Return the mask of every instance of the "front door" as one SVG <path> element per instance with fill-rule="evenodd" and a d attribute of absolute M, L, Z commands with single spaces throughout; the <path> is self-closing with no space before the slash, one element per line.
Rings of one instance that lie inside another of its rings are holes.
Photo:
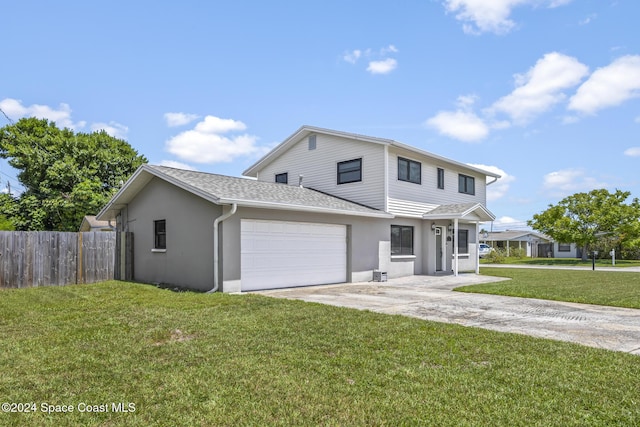
<path fill-rule="evenodd" d="M 443 266 L 444 262 L 444 250 L 445 246 L 443 243 L 444 233 L 443 227 L 436 226 L 435 230 L 436 250 L 435 249 L 436 263 L 436 272 L 440 272 L 444 270 Z"/>

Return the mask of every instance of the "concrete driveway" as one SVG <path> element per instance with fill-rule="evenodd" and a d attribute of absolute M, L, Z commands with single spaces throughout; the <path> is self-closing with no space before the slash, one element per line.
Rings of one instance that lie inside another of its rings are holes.
<path fill-rule="evenodd" d="M 453 288 L 465 285 L 498 281 L 506 279 L 472 274 L 462 274 L 457 277 L 451 276 L 436 277 L 428 276 L 414 276 L 381 282 L 353 283 L 260 291 L 255 293 L 273 297 L 301 300 L 383 313 L 404 315 L 427 320 L 478 327 L 497 331 L 517 333 L 538 337 L 577 343 L 588 346 L 640 355 L 640 310 L 572 303 L 490 295 L 453 292 Z"/>

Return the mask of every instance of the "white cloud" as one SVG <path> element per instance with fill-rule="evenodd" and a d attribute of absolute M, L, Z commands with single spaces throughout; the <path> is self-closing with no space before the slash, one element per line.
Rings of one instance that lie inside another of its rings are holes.
<path fill-rule="evenodd" d="M 173 168 L 186 170 L 197 171 L 197 169 L 185 163 L 175 161 L 171 160 L 164 160 L 160 162 L 160 166 L 164 166 Z"/>
<path fill-rule="evenodd" d="M 550 195 L 558 197 L 562 197 L 573 194 L 577 192 L 588 191 L 595 189 L 609 187 L 606 183 L 599 181 L 596 177 L 587 176 L 583 170 L 579 169 L 565 169 L 545 174 L 543 182 L 543 188 Z"/>
<path fill-rule="evenodd" d="M 640 147 L 631 147 L 624 151 L 624 155 L 632 157 L 640 157 Z"/>
<path fill-rule="evenodd" d="M 469 94 L 471 95 L 462 95 L 457 98 L 456 105 L 460 108 L 464 110 L 468 111 L 478 99 L 478 96 L 473 94 Z"/>
<path fill-rule="evenodd" d="M 526 221 L 519 220 L 515 218 L 507 216 L 503 216 L 493 221 L 494 228 L 499 229 L 507 230 L 512 229 L 522 229 L 524 223 L 526 226 Z"/>
<path fill-rule="evenodd" d="M 395 45 L 390 44 L 387 46 L 383 47 L 378 50 L 374 50 L 370 48 L 364 50 L 357 49 L 345 52 L 342 57 L 343 60 L 351 64 L 355 64 L 362 58 L 366 58 L 368 65 L 366 70 L 372 74 L 388 74 L 397 68 L 398 64 L 397 60 L 389 56 L 398 52 L 398 50 Z"/>
<path fill-rule="evenodd" d="M 91 130 L 94 132 L 98 131 L 103 130 L 108 134 L 116 138 L 122 139 L 126 139 L 126 135 L 128 132 L 128 127 L 113 121 L 112 121 L 107 124 L 105 123 L 95 123 L 90 125 Z"/>
<path fill-rule="evenodd" d="M 512 10 L 517 6 L 526 5 L 536 6 L 541 5 L 546 5 L 550 8 L 557 7 L 568 3 L 572 0 L 444 0 L 444 6 L 447 13 L 456 13 L 456 19 L 463 22 L 463 31 L 468 34 L 480 34 L 486 32 L 491 32 L 497 34 L 505 34 L 512 30 L 516 25 L 510 18 Z"/>
<path fill-rule="evenodd" d="M 515 181 L 515 177 L 509 174 L 497 166 L 478 164 L 469 164 L 470 166 L 491 172 L 500 175 L 500 178 L 487 187 L 487 195 L 486 197 L 488 201 L 494 201 L 499 199 L 506 195 L 510 187 L 511 183 Z M 487 177 L 487 183 L 496 180 L 492 177 Z"/>
<path fill-rule="evenodd" d="M 55 109 L 45 105 L 35 104 L 28 106 L 24 106 L 21 100 L 6 98 L 0 101 L 0 107 L 7 115 L 11 119 L 16 121 L 24 117 L 34 117 L 51 121 L 56 123 L 59 128 L 68 128 L 74 130 L 82 128 L 87 124 L 83 121 L 75 123 L 71 120 L 71 114 L 72 110 L 68 104 L 62 103 Z"/>
<path fill-rule="evenodd" d="M 389 46 L 381 48 L 380 51 L 380 55 L 385 56 L 391 53 L 397 53 L 398 51 L 398 49 L 392 44 L 389 45 Z"/>
<path fill-rule="evenodd" d="M 246 125 L 242 122 L 231 119 L 223 119 L 213 116 L 207 115 L 205 119 L 197 124 L 195 128 L 196 131 L 204 133 L 212 133 L 216 134 L 223 133 L 227 133 L 233 131 L 242 131 L 246 129 Z"/>
<path fill-rule="evenodd" d="M 474 113 L 469 111 L 458 110 L 453 112 L 449 111 L 444 111 L 438 112 L 435 116 L 428 119 L 425 123 L 427 126 L 437 130 L 441 134 L 456 139 L 467 142 L 476 142 L 485 138 L 489 133 L 489 128 L 483 120 Z"/>
<path fill-rule="evenodd" d="M 350 52 L 346 52 L 343 56 L 343 60 L 352 64 L 355 64 L 361 56 L 363 51 L 356 49 Z"/>
<path fill-rule="evenodd" d="M 510 94 L 499 99 L 488 109 L 488 113 L 502 112 L 510 116 L 515 123 L 524 125 L 540 114 L 548 110 L 556 104 L 564 100 L 566 96 L 562 91 L 579 84 L 588 71 L 588 67 L 580 62 L 575 58 L 555 52 L 544 55 L 527 73 L 515 75 L 516 89 Z"/>
<path fill-rule="evenodd" d="M 230 119 L 223 119 L 213 116 L 206 116 L 204 120 L 198 122 L 194 129 L 182 132 L 166 142 L 167 151 L 186 161 L 197 163 L 211 163 L 230 162 L 238 157 L 262 153 L 262 148 L 256 146 L 257 137 L 246 133 L 229 137 L 223 135 L 228 133 L 246 130 L 246 125 L 242 122 Z"/>
<path fill-rule="evenodd" d="M 619 105 L 628 100 L 640 96 L 640 55 L 629 55 L 617 59 L 607 66 L 597 69 L 578 89 L 576 93 L 570 100 L 568 108 L 586 114 L 593 114 L 602 109 Z"/>
<path fill-rule="evenodd" d="M 636 123 L 640 123 L 640 116 L 639 116 L 635 118 L 634 121 Z"/>
<path fill-rule="evenodd" d="M 579 21 L 579 25 L 587 25 L 591 23 L 597 16 L 596 14 L 591 14 L 584 18 L 584 19 Z"/>
<path fill-rule="evenodd" d="M 180 113 L 174 113 L 170 112 L 164 114 L 165 121 L 169 127 L 173 127 L 186 125 L 199 118 L 199 116 L 195 114 Z"/>
<path fill-rule="evenodd" d="M 516 177 L 495 166 L 478 164 L 474 166 L 500 175 L 499 179 L 491 184 L 487 188 L 487 201 L 493 201 L 498 200 L 506 195 L 510 189 L 511 184 L 516 180 Z M 487 177 L 487 183 L 493 182 L 495 178 L 491 177 Z"/>
<path fill-rule="evenodd" d="M 394 70 L 397 66 L 397 61 L 392 58 L 388 58 L 383 60 L 377 61 L 370 61 L 367 70 L 372 74 L 387 74 Z"/>

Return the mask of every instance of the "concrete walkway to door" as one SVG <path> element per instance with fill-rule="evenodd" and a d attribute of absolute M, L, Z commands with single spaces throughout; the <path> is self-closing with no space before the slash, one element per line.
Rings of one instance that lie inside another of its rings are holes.
<path fill-rule="evenodd" d="M 293 299 L 372 311 L 381 313 L 405 315 L 422 319 L 478 327 L 498 331 L 524 334 L 532 336 L 577 343 L 588 346 L 640 355 L 640 310 L 543 300 L 480 294 L 474 294 L 451 291 L 456 287 L 473 284 L 505 280 L 501 278 L 471 274 L 462 274 L 457 277 L 451 276 L 413 276 L 381 282 L 353 283 L 270 290 L 255 292 L 266 296 Z"/>

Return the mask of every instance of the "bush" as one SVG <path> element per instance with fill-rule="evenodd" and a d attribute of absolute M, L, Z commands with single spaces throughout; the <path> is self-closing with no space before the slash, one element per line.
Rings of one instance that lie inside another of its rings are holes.
<path fill-rule="evenodd" d="M 509 254 L 512 257 L 519 258 L 517 259 L 522 259 L 526 257 L 526 249 L 520 248 L 512 248 L 514 249 L 510 249 Z"/>
<path fill-rule="evenodd" d="M 494 248 L 494 250 L 489 253 L 489 254 L 485 256 L 485 258 L 489 263 L 493 263 L 497 264 L 504 263 L 506 259 L 506 252 L 501 248 Z"/>

